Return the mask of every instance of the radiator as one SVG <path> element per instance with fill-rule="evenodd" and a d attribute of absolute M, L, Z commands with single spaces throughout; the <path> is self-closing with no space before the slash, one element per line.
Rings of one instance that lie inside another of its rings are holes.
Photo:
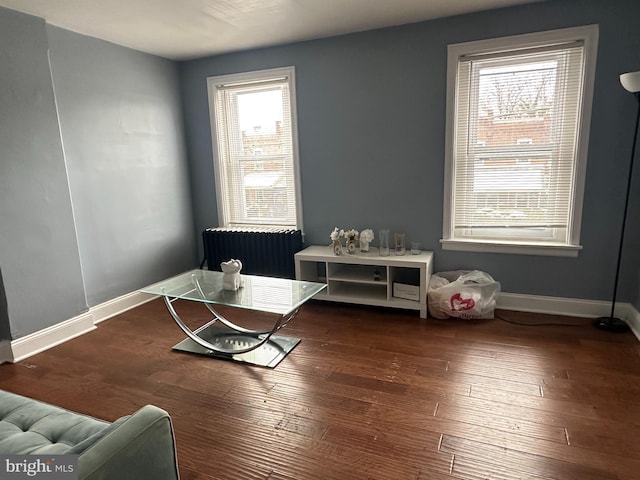
<path fill-rule="evenodd" d="M 206 258 L 208 269 L 220 271 L 220 263 L 233 258 L 241 261 L 243 265 L 242 274 L 259 275 L 295 279 L 295 271 L 294 254 L 302 249 L 302 235 L 301 230 L 270 228 L 210 228 L 203 231 L 204 254 Z"/>

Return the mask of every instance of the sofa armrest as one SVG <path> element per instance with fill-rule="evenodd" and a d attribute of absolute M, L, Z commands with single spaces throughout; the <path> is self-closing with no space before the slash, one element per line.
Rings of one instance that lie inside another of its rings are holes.
<path fill-rule="evenodd" d="M 79 480 L 122 480 L 133 479 L 178 480 L 179 476 L 172 422 L 167 412 L 155 406 L 147 405 L 136 412 L 101 439 L 81 453 L 78 459 Z"/>

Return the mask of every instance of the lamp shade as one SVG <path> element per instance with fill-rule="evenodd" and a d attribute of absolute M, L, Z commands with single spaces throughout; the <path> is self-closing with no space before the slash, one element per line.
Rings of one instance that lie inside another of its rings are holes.
<path fill-rule="evenodd" d="M 632 93 L 640 92 L 640 71 L 635 71 L 637 72 L 632 72 L 624 73 L 620 75 L 620 81 L 623 87 L 628 91 Z"/>

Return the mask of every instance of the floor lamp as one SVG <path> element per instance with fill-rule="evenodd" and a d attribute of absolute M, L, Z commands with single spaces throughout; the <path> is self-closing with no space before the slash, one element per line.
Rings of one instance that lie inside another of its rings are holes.
<path fill-rule="evenodd" d="M 640 122 L 640 71 L 620 74 L 620 82 L 625 89 L 635 95 L 638 104 L 634 136 L 628 175 L 628 178 L 622 226 L 615 279 L 611 310 L 610 316 L 597 318 L 594 323 L 595 327 L 605 330 L 617 332 L 622 332 L 626 331 L 630 328 L 625 321 L 614 316 L 619 277 L 623 248 L 627 215 L 631 186 L 633 170 L 638 134 L 638 129 Z"/>

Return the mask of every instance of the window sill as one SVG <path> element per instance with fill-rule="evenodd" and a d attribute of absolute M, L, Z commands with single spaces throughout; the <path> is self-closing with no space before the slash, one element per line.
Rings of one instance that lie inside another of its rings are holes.
<path fill-rule="evenodd" d="M 552 256 L 577 257 L 579 252 L 583 247 L 579 245 L 565 245 L 542 243 L 534 243 L 514 242 L 483 240 L 456 240 L 440 239 L 443 250 L 491 253 L 519 254 L 524 255 Z"/>

